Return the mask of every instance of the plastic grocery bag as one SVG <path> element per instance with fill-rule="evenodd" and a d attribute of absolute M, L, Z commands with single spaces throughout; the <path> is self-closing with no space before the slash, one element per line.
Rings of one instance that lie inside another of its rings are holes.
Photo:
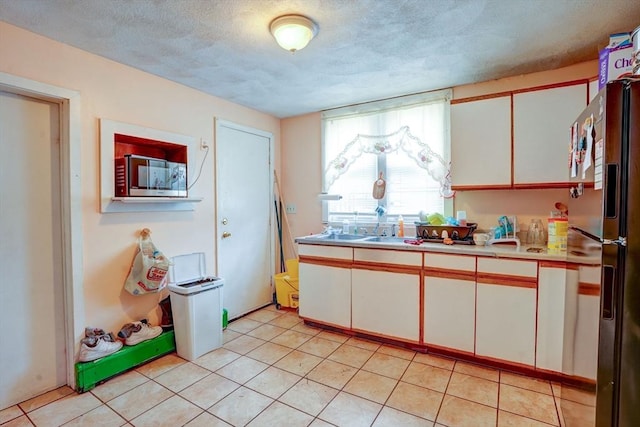
<path fill-rule="evenodd" d="M 167 275 L 169 267 L 171 263 L 155 246 L 150 237 L 150 230 L 145 228 L 141 233 L 138 240 L 138 248 L 135 256 L 128 276 L 125 282 L 124 288 L 130 293 L 134 295 L 140 295 L 150 293 L 156 293 L 162 290 L 166 287 L 168 279 Z"/>

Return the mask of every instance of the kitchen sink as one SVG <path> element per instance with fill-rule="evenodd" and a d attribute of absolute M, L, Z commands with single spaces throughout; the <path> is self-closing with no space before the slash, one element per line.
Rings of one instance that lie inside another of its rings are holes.
<path fill-rule="evenodd" d="M 341 234 L 327 234 L 325 235 L 317 235 L 309 237 L 307 239 L 330 240 L 349 241 L 364 240 L 369 237 L 363 235 Z"/>
<path fill-rule="evenodd" d="M 407 240 L 413 241 L 417 239 L 413 238 L 402 237 L 392 236 L 374 236 L 376 237 L 371 237 L 367 238 L 368 243 L 369 242 L 394 243 L 404 243 L 406 239 Z"/>

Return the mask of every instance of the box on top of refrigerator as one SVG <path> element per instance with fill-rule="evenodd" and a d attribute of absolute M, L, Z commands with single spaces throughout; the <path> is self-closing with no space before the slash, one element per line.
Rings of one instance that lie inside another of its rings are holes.
<path fill-rule="evenodd" d="M 599 90 L 603 88 L 609 81 L 615 80 L 624 74 L 632 72 L 633 64 L 633 47 L 629 33 L 617 33 L 610 35 L 609 45 L 600 51 L 599 56 Z"/>

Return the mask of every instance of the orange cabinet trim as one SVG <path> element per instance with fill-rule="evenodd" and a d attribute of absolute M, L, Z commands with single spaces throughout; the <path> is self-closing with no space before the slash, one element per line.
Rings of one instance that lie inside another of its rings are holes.
<path fill-rule="evenodd" d="M 451 105 L 476 101 L 481 100 L 510 96 L 516 94 L 562 87 L 569 86 L 573 86 L 583 84 L 588 84 L 592 78 L 584 78 L 586 79 L 581 79 L 532 87 L 516 89 L 509 91 L 498 92 L 462 98 L 453 99 L 450 101 Z"/>
<path fill-rule="evenodd" d="M 425 344 L 429 352 L 439 353 L 440 354 L 450 356 L 461 356 L 468 360 L 470 358 L 475 359 L 475 355 L 474 353 L 442 346 L 433 344 L 426 342 Z"/>
<path fill-rule="evenodd" d="M 530 183 L 514 184 L 513 187 L 515 189 L 540 189 L 563 188 L 570 188 L 576 185 L 575 183 L 569 182 L 541 182 L 539 183 Z M 592 182 L 584 182 L 584 188 L 594 188 L 594 183 Z"/>
<path fill-rule="evenodd" d="M 599 296 L 600 294 L 600 288 L 601 290 L 600 284 L 598 284 L 579 282 L 578 293 L 581 295 Z"/>
<path fill-rule="evenodd" d="M 361 270 L 380 271 L 396 273 L 411 274 L 420 274 L 421 266 L 408 265 L 390 264 L 376 262 L 362 261 L 353 261 L 352 268 Z"/>
<path fill-rule="evenodd" d="M 530 288 L 535 289 L 537 288 L 537 278 L 533 277 L 528 277 L 504 275 L 485 273 L 478 273 L 476 280 L 478 284 L 489 284 L 505 286 Z"/>
<path fill-rule="evenodd" d="M 342 268 L 351 268 L 353 263 L 351 260 L 340 259 L 320 257 L 301 255 L 298 262 L 303 263 Z"/>
<path fill-rule="evenodd" d="M 552 380 L 557 379 L 564 384 L 571 385 L 579 386 L 587 389 L 595 393 L 596 380 L 584 377 L 578 376 L 574 376 L 544 369 L 540 368 L 536 368 L 536 373 L 541 375 L 534 375 L 539 377 L 543 376 Z"/>
<path fill-rule="evenodd" d="M 375 338 L 379 338 L 384 340 L 395 341 L 401 340 L 403 342 L 412 345 L 419 345 L 420 343 L 419 341 L 406 338 L 402 338 L 373 332 L 365 330 L 358 329 L 356 328 L 352 328 L 351 331 L 359 335 L 364 336 Z"/>
<path fill-rule="evenodd" d="M 502 97 L 507 97 L 511 96 L 512 92 L 508 91 L 503 92 L 499 92 L 488 94 L 469 97 L 456 99 L 451 99 L 450 104 L 452 105 L 471 102 L 482 100 L 492 99 Z"/>
<path fill-rule="evenodd" d="M 512 186 L 509 184 L 502 184 L 498 185 L 477 185 L 479 186 L 471 185 L 452 185 L 452 189 L 458 191 L 462 191 L 485 190 L 495 190 L 508 189 L 512 189 Z"/>
<path fill-rule="evenodd" d="M 586 78 L 582 78 L 584 79 L 580 79 L 558 83 L 554 83 L 550 84 L 515 90 L 511 91 L 514 94 L 530 92 L 550 89 L 570 86 L 574 86 L 583 84 L 588 85 L 590 79 Z"/>
<path fill-rule="evenodd" d="M 467 280 L 474 281 L 476 280 L 476 276 L 475 272 L 460 270 L 451 270 L 442 268 L 430 267 L 425 267 L 424 272 L 425 277 L 447 278 L 450 279 Z"/>
<path fill-rule="evenodd" d="M 577 270 L 579 269 L 579 265 L 574 263 L 570 263 L 565 261 L 539 261 L 539 267 L 541 268 L 545 267 L 546 268 L 561 268 L 573 270 Z"/>
<path fill-rule="evenodd" d="M 586 378 L 565 375 L 559 372 L 537 369 L 533 366 L 485 356 L 480 356 L 473 353 L 436 345 L 425 343 L 419 343 L 409 340 L 377 334 L 366 331 L 361 331 L 327 323 L 307 318 L 301 317 L 307 325 L 345 334 L 348 336 L 354 336 L 371 339 L 382 344 L 397 346 L 408 350 L 450 357 L 460 360 L 478 363 L 490 368 L 499 369 L 504 369 L 542 379 L 560 382 L 575 383 L 575 385 L 590 386 L 594 384 L 594 381 Z"/>
<path fill-rule="evenodd" d="M 332 331 L 342 333 L 349 335 L 356 335 L 351 332 L 350 328 L 323 321 L 321 321 L 310 318 L 299 316 L 305 323 L 313 326 L 320 327 Z"/>

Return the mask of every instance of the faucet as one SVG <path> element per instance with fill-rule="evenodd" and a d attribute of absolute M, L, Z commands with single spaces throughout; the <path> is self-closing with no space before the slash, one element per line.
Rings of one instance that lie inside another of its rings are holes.
<path fill-rule="evenodd" d="M 332 225 L 327 225 L 322 232 L 322 234 L 328 234 L 330 235 L 335 233 L 335 230 L 330 226 Z"/>
<path fill-rule="evenodd" d="M 358 235 L 358 213 L 356 210 L 354 213 L 354 234 Z"/>
<path fill-rule="evenodd" d="M 384 228 L 381 235 L 382 237 L 386 237 L 387 235 L 387 230 L 388 229 Z"/>
<path fill-rule="evenodd" d="M 391 225 L 391 236 L 394 237 L 396 236 L 396 231 L 395 231 L 397 224 L 395 224 L 395 223 Z"/>

